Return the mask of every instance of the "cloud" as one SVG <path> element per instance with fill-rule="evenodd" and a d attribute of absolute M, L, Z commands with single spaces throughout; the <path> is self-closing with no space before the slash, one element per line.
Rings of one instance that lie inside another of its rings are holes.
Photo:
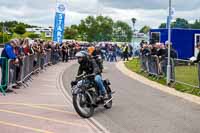
<path fill-rule="evenodd" d="M 148 25 L 154 28 L 158 27 L 160 23 L 165 22 L 167 14 L 168 0 L 135 0 L 68 0 L 67 3 L 66 22 L 65 22 L 67 26 L 74 24 L 79 24 L 81 19 L 83 19 L 90 15 L 94 16 L 99 15 L 108 16 L 116 20 L 121 20 L 127 22 L 131 27 L 132 25 L 131 18 L 134 17 L 137 19 L 136 28 L 140 28 L 145 25 Z M 13 0 L 0 0 L 0 21 L 11 20 L 15 20 L 24 22 L 30 24 L 41 26 L 53 26 L 54 20 L 56 0 Z M 173 0 L 173 6 L 176 11 L 174 18 L 180 17 L 188 19 L 189 21 L 193 21 L 196 19 L 200 18 L 200 0 L 185 1 L 181 0 Z"/>
<path fill-rule="evenodd" d="M 128 9 L 135 9 L 133 8 L 142 9 L 167 9 L 168 7 L 168 0 L 99 0 L 100 3 L 106 6 L 115 8 Z M 178 0 L 172 0 L 172 4 L 175 9 L 178 10 L 191 10 L 198 9 L 200 4 L 200 1 L 198 0 L 192 0 L 192 2 L 187 0 L 188 1 Z"/>

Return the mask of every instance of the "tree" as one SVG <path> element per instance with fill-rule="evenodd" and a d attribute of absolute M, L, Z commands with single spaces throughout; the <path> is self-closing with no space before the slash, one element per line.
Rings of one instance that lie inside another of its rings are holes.
<path fill-rule="evenodd" d="M 189 22 L 185 19 L 181 18 L 177 18 L 174 22 L 171 23 L 171 28 L 190 28 L 190 26 Z M 166 28 L 166 23 L 162 23 L 159 27 L 160 28 Z"/>
<path fill-rule="evenodd" d="M 21 24 L 20 24 L 16 26 L 14 30 L 14 32 L 21 35 L 25 33 L 26 31 L 25 26 Z"/>
<path fill-rule="evenodd" d="M 143 33 L 147 34 L 150 30 L 151 29 L 150 26 L 145 26 L 141 28 L 139 32 L 142 33 Z"/>
<path fill-rule="evenodd" d="M 11 38 L 11 36 L 5 33 L 0 32 L 0 43 L 4 43 L 8 42 Z"/>
<path fill-rule="evenodd" d="M 166 23 L 160 23 L 162 24 L 158 27 L 161 28 L 166 28 Z"/>
<path fill-rule="evenodd" d="M 98 41 L 110 41 L 112 40 L 113 26 L 114 23 L 112 19 L 108 17 L 99 16 L 96 18 L 97 30 L 98 28 L 97 32 L 96 39 Z"/>
<path fill-rule="evenodd" d="M 178 18 L 177 18 L 175 22 L 172 23 L 172 27 L 175 28 L 190 28 L 190 24 L 189 23 L 186 19 Z"/>
<path fill-rule="evenodd" d="M 132 32 L 131 28 L 127 23 L 120 21 L 116 22 L 116 23 L 109 17 L 100 16 L 96 17 L 96 18 L 92 16 L 89 16 L 85 19 L 80 21 L 82 22 L 78 25 L 73 25 L 70 27 L 66 27 L 64 35 L 64 38 L 69 39 L 79 39 L 79 40 L 92 42 L 97 41 L 97 42 L 104 41 L 112 41 L 112 40 L 117 38 L 117 34 L 115 33 L 117 29 L 121 29 L 118 34 L 121 34 L 120 39 L 118 38 L 119 41 L 131 41 L 132 37 Z"/>
<path fill-rule="evenodd" d="M 133 26 L 134 27 L 137 19 L 135 18 L 130 19 L 132 20 Z"/>
<path fill-rule="evenodd" d="M 77 39 L 78 35 L 79 32 L 78 27 L 77 25 L 73 25 L 69 27 L 67 27 L 65 28 L 64 37 L 66 39 Z"/>
<path fill-rule="evenodd" d="M 79 26 L 79 33 L 81 34 L 82 38 L 87 39 L 85 40 L 90 42 L 94 41 L 108 41 L 112 40 L 113 23 L 114 23 L 112 19 L 108 17 L 100 16 L 99 16 L 95 18 L 92 16 L 88 16 L 85 20 L 81 20 L 81 22 Z"/>
<path fill-rule="evenodd" d="M 3 24 L 5 28 L 6 26 L 7 31 L 13 33 L 17 25 L 22 25 L 26 28 L 31 28 L 36 27 L 38 26 L 35 26 L 27 24 L 21 22 L 13 21 L 6 21 L 4 22 L 0 22 L 0 31 L 2 31 Z"/>
<path fill-rule="evenodd" d="M 32 33 L 28 35 L 29 38 L 34 39 L 41 37 L 37 34 Z"/>
<path fill-rule="evenodd" d="M 194 29 L 200 29 L 200 20 L 196 20 L 192 25 L 191 23 L 191 28 Z"/>
<path fill-rule="evenodd" d="M 116 21 L 118 22 L 114 23 L 113 31 L 114 30 L 113 36 L 116 41 L 123 42 L 128 41 L 129 43 L 132 39 L 132 31 L 130 26 L 126 23 L 121 21 Z"/>

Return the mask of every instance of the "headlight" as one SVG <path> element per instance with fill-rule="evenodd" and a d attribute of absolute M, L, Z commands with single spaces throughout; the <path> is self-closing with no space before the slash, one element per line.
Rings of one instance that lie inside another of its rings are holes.
<path fill-rule="evenodd" d="M 82 79 L 81 81 L 78 81 L 77 86 L 77 87 L 81 87 L 83 83 Z"/>

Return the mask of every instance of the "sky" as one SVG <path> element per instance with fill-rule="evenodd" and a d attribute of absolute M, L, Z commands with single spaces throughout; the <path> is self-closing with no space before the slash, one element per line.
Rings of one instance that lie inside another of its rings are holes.
<path fill-rule="evenodd" d="M 131 18 L 133 17 L 137 19 L 136 26 L 137 30 L 138 29 L 145 25 L 148 25 L 153 28 L 157 28 L 161 23 L 166 21 L 166 17 L 168 13 L 167 8 L 168 10 L 168 0 L 57 0 L 62 2 L 64 1 L 67 5 L 66 20 L 65 22 L 67 26 L 74 24 L 79 24 L 81 19 L 83 19 L 90 15 L 94 16 L 99 15 L 108 16 L 115 20 L 115 21 L 119 20 L 127 22 L 131 27 L 132 25 Z M 24 22 L 30 24 L 44 27 L 53 26 L 55 13 L 56 0 L 4 0 L 0 0 L 0 21 L 5 21 L 14 20 Z M 184 18 L 192 22 L 196 19 L 200 19 L 200 0 L 172 0 L 172 5 L 175 10 L 174 19 L 178 17 Z"/>

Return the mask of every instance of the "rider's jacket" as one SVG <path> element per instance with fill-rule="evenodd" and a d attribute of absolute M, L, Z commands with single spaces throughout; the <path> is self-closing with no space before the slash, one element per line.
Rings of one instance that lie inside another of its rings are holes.
<path fill-rule="evenodd" d="M 87 75 L 92 74 L 97 74 L 95 75 L 101 74 L 100 68 L 99 67 L 94 59 L 87 59 L 87 60 L 81 63 L 78 70 L 78 75 L 77 73 L 78 76 L 84 73 L 84 71 Z"/>

